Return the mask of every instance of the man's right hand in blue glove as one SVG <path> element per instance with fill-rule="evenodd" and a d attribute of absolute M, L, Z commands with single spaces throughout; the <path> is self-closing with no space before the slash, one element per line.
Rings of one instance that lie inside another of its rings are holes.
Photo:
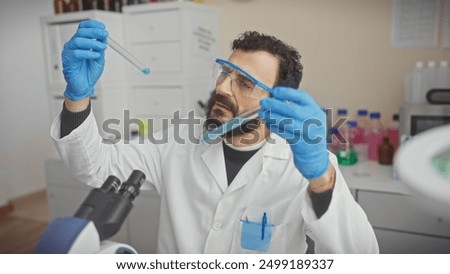
<path fill-rule="evenodd" d="M 88 98 L 94 94 L 94 86 L 101 75 L 103 71 L 105 63 L 104 52 L 106 48 L 106 41 L 109 33 L 105 30 L 105 25 L 100 22 L 93 20 L 87 20 L 80 23 L 76 33 L 64 46 L 62 53 L 63 74 L 67 84 L 64 95 L 72 101 L 78 101 L 85 98 Z"/>

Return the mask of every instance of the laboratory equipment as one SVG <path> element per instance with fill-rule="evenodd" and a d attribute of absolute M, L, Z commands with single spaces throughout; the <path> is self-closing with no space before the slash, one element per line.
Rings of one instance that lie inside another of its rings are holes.
<path fill-rule="evenodd" d="M 367 135 L 370 123 L 368 116 L 368 109 L 359 109 L 357 112 L 357 118 L 356 116 L 357 125 L 353 145 L 355 151 L 358 157 L 358 163 L 364 163 L 368 158 L 368 150 Z M 362 168 L 358 168 L 358 171 L 354 173 L 357 176 L 366 176 L 369 174 Z"/>
<path fill-rule="evenodd" d="M 421 96 L 426 88 L 427 86 L 427 76 L 426 78 L 427 72 L 425 67 L 424 69 L 424 63 L 420 61 L 417 61 L 412 76 L 413 85 L 412 86 L 413 88 L 412 103 L 416 103 L 416 104 L 425 102 L 425 96 L 423 99 Z"/>
<path fill-rule="evenodd" d="M 266 94 L 272 94 L 272 89 L 258 80 L 241 68 L 233 63 L 223 59 L 216 59 L 213 74 L 214 85 L 223 83 L 227 77 L 230 77 L 230 87 L 232 92 L 241 94 L 242 96 L 246 96 L 252 98 L 260 99 Z M 209 130 L 202 135 L 201 140 L 207 143 L 211 143 L 228 132 L 258 117 L 258 113 L 262 107 L 258 106 L 237 116 L 217 127 Z M 236 81 L 240 81 L 239 85 L 232 83 Z"/>
<path fill-rule="evenodd" d="M 122 184 L 118 178 L 114 176 L 109 176 L 100 188 L 95 188 L 90 192 L 73 217 L 60 217 L 51 222 L 49 226 L 40 239 L 34 253 L 45 254 L 82 253 L 116 253 L 124 254 L 137 253 L 135 249 L 130 246 L 124 244 L 112 242 L 107 240 L 119 231 L 125 219 L 133 207 L 133 201 L 139 193 L 139 190 L 145 180 L 145 174 L 138 170 L 134 170 L 126 182 Z"/>
<path fill-rule="evenodd" d="M 387 130 L 387 134 L 389 138 L 390 143 L 392 144 L 394 148 L 394 152 L 397 151 L 399 142 L 399 116 L 398 114 L 394 114 L 392 118 L 392 120 L 388 125 Z"/>
<path fill-rule="evenodd" d="M 427 92 L 426 98 L 428 103 L 433 104 L 446 104 L 450 105 L 450 86 L 449 88 L 441 89 L 432 89 Z"/>
<path fill-rule="evenodd" d="M 442 60 L 441 62 L 440 60 L 440 65 L 438 69 L 437 67 L 436 78 L 436 85 L 432 87 L 434 88 L 441 89 L 450 89 L 450 71 L 448 61 L 444 60 Z"/>
<path fill-rule="evenodd" d="M 348 118 L 348 110 L 345 108 L 340 108 L 338 109 L 337 110 L 337 114 L 338 118 Z"/>
<path fill-rule="evenodd" d="M 403 104 L 400 109 L 399 120 L 399 124 L 400 146 L 406 141 L 410 139 L 417 134 L 418 134 L 432 128 L 448 124 L 450 124 L 450 105 L 443 105 L 445 104 L 437 105 L 425 104 L 419 105 L 407 104 Z"/>
<path fill-rule="evenodd" d="M 368 159 L 371 160 L 378 160 L 378 146 L 381 144 L 383 135 L 384 135 L 384 129 L 380 121 L 381 116 L 380 112 L 371 112 L 370 115 L 370 126 L 368 130 L 367 136 L 368 150 Z"/>
<path fill-rule="evenodd" d="M 429 199 L 430 203 L 421 205 L 426 209 L 431 210 L 434 214 L 438 214 L 444 218 L 450 219 L 450 211 L 448 210 L 450 205 L 450 177 L 447 175 L 450 174 L 450 137 L 450 125 L 444 125 L 421 132 L 399 148 L 394 160 L 397 174 L 401 182 L 408 186 L 414 192 Z M 445 166 L 446 170 L 441 169 Z M 438 163 L 435 162 L 438 158 Z"/>
<path fill-rule="evenodd" d="M 212 129 L 208 131 L 202 135 L 202 141 L 206 142 L 207 143 L 212 143 L 220 137 L 227 133 L 251 120 L 255 119 L 258 117 L 258 113 L 262 107 L 258 107 L 243 113 L 236 117 L 235 117 L 221 125 L 216 128 Z"/>
<path fill-rule="evenodd" d="M 378 147 L 378 160 L 379 164 L 386 165 L 391 165 L 393 161 L 394 151 L 394 147 L 390 142 L 390 140 L 388 136 L 383 136 L 382 142 Z"/>
<path fill-rule="evenodd" d="M 344 128 L 344 137 L 347 141 L 345 143 L 341 144 L 336 154 L 337 156 L 338 163 L 341 165 L 354 165 L 357 161 L 357 155 L 353 147 L 354 139 L 356 134 L 357 122 L 353 120 L 349 120 L 351 121 L 347 121 L 346 125 Z"/>
<path fill-rule="evenodd" d="M 357 121 L 356 135 L 354 141 L 354 145 L 358 144 L 367 145 L 367 142 L 366 137 L 370 122 L 368 116 L 368 110 L 366 109 L 359 109 L 357 112 L 356 123 Z"/>
<path fill-rule="evenodd" d="M 113 49 L 128 61 L 140 71 L 144 74 L 146 75 L 150 74 L 150 69 L 146 66 L 134 56 L 114 40 L 110 37 L 108 37 L 107 40 L 107 45 L 111 47 Z"/>
<path fill-rule="evenodd" d="M 233 92 L 242 96 L 256 99 L 261 98 L 266 94 L 271 92 L 271 88 L 256 79 L 250 74 L 235 64 L 229 61 L 222 59 L 216 59 L 213 74 L 214 85 L 216 86 L 223 83 L 226 78 L 230 77 L 230 87 Z"/>
<path fill-rule="evenodd" d="M 329 132 L 333 132 L 337 131 L 334 136 L 338 138 L 339 142 L 339 143 L 343 143 L 345 140 L 342 139 L 343 134 L 343 130 L 342 128 L 347 126 L 346 122 L 348 118 L 348 112 L 346 108 L 341 108 L 337 109 L 337 118 L 333 119 L 334 120 L 333 123 L 335 125 L 339 125 L 335 128 L 331 128 Z M 340 147 L 339 146 L 335 148 L 337 149 Z"/>

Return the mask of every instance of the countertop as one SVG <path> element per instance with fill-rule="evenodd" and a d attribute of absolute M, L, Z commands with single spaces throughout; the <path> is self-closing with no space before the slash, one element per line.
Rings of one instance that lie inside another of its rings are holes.
<path fill-rule="evenodd" d="M 391 165 L 381 165 L 375 161 L 366 161 L 350 166 L 339 166 L 342 173 L 350 189 L 394 193 L 409 195 L 413 195 L 413 193 L 405 184 L 398 180 L 394 179 L 394 167 Z"/>

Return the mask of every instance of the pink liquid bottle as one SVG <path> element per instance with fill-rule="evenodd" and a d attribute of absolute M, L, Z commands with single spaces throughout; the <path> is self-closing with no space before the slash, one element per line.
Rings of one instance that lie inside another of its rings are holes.
<path fill-rule="evenodd" d="M 378 147 L 381 143 L 382 142 L 382 138 L 384 135 L 384 130 L 382 125 L 380 121 L 380 116 L 381 118 L 380 112 L 371 112 L 370 115 L 370 125 L 368 129 L 367 137 L 368 151 L 368 159 L 371 160 L 378 160 Z"/>
<path fill-rule="evenodd" d="M 357 112 L 357 116 L 356 120 L 357 122 L 357 126 L 355 132 L 354 144 L 367 144 L 366 136 L 367 132 L 370 122 L 368 116 L 368 110 L 366 109 L 359 109 Z"/>

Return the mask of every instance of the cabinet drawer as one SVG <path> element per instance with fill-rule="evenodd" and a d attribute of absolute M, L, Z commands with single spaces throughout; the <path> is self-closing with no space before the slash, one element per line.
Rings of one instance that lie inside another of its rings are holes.
<path fill-rule="evenodd" d="M 358 202 L 367 214 L 369 220 L 374 227 L 381 228 L 392 229 L 402 231 L 432 235 L 450 237 L 450 223 L 436 214 L 431 214 L 422 210 L 417 206 L 422 198 L 418 197 L 395 194 L 375 192 L 358 191 Z"/>
<path fill-rule="evenodd" d="M 167 11 L 150 12 L 134 14 L 129 16 L 129 24 L 130 40 L 132 43 L 137 42 L 146 42 L 167 41 L 180 39 L 180 35 L 179 10 L 169 10 Z"/>
<path fill-rule="evenodd" d="M 181 46 L 179 42 L 174 42 L 172 43 L 162 43 L 140 44 L 133 44 L 131 47 L 131 51 L 135 54 L 138 59 L 151 69 L 151 73 L 148 77 L 147 75 L 143 76 L 135 67 L 129 66 L 133 75 L 138 75 L 143 77 L 150 78 L 154 74 L 160 73 L 175 72 L 181 72 Z"/>
<path fill-rule="evenodd" d="M 133 113 L 140 116 L 149 117 L 173 117 L 175 111 L 182 110 L 183 103 L 183 99 L 182 92 L 181 88 L 168 88 L 164 87 L 160 88 L 156 87 L 135 87 L 132 92 L 132 104 L 131 109 Z"/>
<path fill-rule="evenodd" d="M 450 253 L 450 240 L 433 237 L 412 234 L 408 233 L 404 233 L 393 231 L 388 231 L 380 229 L 375 229 L 375 233 L 377 238 L 380 250 L 380 253 L 385 254 L 446 254 Z"/>
<path fill-rule="evenodd" d="M 129 218 L 129 222 L 130 244 L 140 253 L 156 253 L 158 232 L 159 227 L 160 199 L 143 196 L 139 196 L 135 201 L 135 207 L 130 213 Z"/>

